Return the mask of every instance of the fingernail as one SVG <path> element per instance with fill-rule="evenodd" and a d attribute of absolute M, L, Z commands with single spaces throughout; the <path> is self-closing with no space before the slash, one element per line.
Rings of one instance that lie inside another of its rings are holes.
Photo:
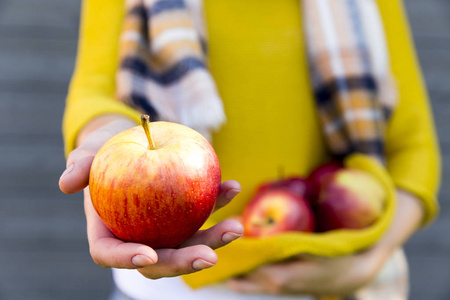
<path fill-rule="evenodd" d="M 227 199 L 231 199 L 235 197 L 241 190 L 239 189 L 232 189 L 228 191 L 225 194 L 225 198 Z"/>
<path fill-rule="evenodd" d="M 155 263 L 154 262 L 154 261 L 147 256 L 143 255 L 137 255 L 132 258 L 132 263 L 137 267 L 142 267 L 147 266 Z"/>
<path fill-rule="evenodd" d="M 201 270 L 212 267 L 214 264 L 211 263 L 202 259 L 197 259 L 192 263 L 192 267 L 193 269 L 198 271 Z"/>
<path fill-rule="evenodd" d="M 73 163 L 71 164 L 70 164 L 62 174 L 60 178 L 64 177 L 66 175 L 71 172 L 74 168 L 74 163 Z"/>
<path fill-rule="evenodd" d="M 243 235 L 241 234 L 240 234 L 232 232 L 226 232 L 222 237 L 222 241 L 227 244 L 237 239 Z"/>

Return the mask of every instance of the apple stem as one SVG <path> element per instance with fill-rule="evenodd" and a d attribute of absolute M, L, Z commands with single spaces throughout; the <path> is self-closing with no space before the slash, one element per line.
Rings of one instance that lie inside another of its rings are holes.
<path fill-rule="evenodd" d="M 150 117 L 147 115 L 142 115 L 141 118 L 141 124 L 143 128 L 149 142 L 149 146 L 148 149 L 150 150 L 154 150 L 155 148 L 155 146 L 153 140 L 151 136 L 150 127 Z"/>

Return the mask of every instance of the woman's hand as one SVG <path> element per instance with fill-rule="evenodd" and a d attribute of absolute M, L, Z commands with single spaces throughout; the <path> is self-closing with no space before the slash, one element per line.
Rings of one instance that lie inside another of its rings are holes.
<path fill-rule="evenodd" d="M 423 217 L 423 210 L 417 197 L 403 190 L 397 190 L 397 211 L 393 223 L 386 233 L 375 245 L 363 252 L 351 255 L 332 258 L 325 258 L 305 256 L 300 256 L 288 261 L 263 266 L 244 277 L 232 279 L 227 282 L 228 286 L 235 291 L 246 293 L 296 294 L 301 295 L 336 296 L 340 296 L 352 294 L 366 285 L 372 282 L 392 254 L 403 245 L 406 240 L 415 232 Z"/>
<path fill-rule="evenodd" d="M 370 250 L 357 254 L 332 258 L 327 258 L 303 256 L 287 261 L 263 266 L 244 277 L 230 280 L 226 283 L 230 288 L 238 292 L 245 293 L 312 295 L 323 296 L 343 296 L 351 294 L 355 291 L 372 281 L 382 266 L 385 258 Z"/>
<path fill-rule="evenodd" d="M 207 230 L 199 231 L 191 238 L 185 242 L 177 249 L 159 249 L 155 250 L 145 245 L 134 243 L 127 243 L 117 239 L 103 223 L 93 207 L 88 189 L 89 175 L 90 168 L 95 155 L 102 145 L 114 135 L 126 129 L 136 126 L 133 122 L 119 117 L 107 116 L 91 122 L 79 136 L 78 142 L 79 146 L 69 154 L 67 161 L 67 168 L 61 176 L 59 184 L 62 191 L 66 193 L 74 193 L 84 189 L 84 201 L 89 245 L 92 258 L 99 266 L 117 268 L 138 269 L 145 277 L 154 279 L 164 277 L 171 277 L 191 273 L 213 266 L 217 261 L 217 256 L 213 249 L 218 248 L 240 237 L 243 233 L 243 226 L 235 220 L 226 220 Z M 216 209 L 224 206 L 238 194 L 241 188 L 238 182 L 232 181 L 222 183 L 216 205 Z"/>

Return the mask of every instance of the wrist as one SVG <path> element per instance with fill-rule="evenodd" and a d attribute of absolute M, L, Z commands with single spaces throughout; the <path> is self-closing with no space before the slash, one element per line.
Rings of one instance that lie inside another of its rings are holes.
<path fill-rule="evenodd" d="M 379 242 L 367 250 L 367 254 L 366 259 L 367 259 L 373 262 L 375 266 L 379 266 L 381 267 L 389 258 L 395 251 L 395 250 L 399 248 L 386 243 L 380 242 Z"/>
<path fill-rule="evenodd" d="M 367 250 L 367 255 L 375 262 L 382 265 L 388 259 L 392 256 L 395 251 L 402 247 L 405 242 L 411 237 L 420 225 L 424 214 L 424 211 L 419 200 L 415 195 L 402 190 L 397 190 L 397 212 L 392 224 L 385 234 L 377 243 Z"/>

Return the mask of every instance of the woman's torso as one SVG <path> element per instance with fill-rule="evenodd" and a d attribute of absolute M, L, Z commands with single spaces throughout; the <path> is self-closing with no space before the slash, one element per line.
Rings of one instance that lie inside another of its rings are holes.
<path fill-rule="evenodd" d="M 287 175 L 305 175 L 315 166 L 326 159 L 326 152 L 309 82 L 301 18 L 300 4 L 298 0 L 271 1 L 249 0 L 215 0 L 205 1 L 206 19 L 209 36 L 209 52 L 210 68 L 225 106 L 227 122 L 213 138 L 213 142 L 221 163 L 223 180 L 234 179 L 241 183 L 242 191 L 238 198 L 216 215 L 217 219 L 239 213 L 254 190 L 261 182 L 277 178 L 281 172 Z"/>

